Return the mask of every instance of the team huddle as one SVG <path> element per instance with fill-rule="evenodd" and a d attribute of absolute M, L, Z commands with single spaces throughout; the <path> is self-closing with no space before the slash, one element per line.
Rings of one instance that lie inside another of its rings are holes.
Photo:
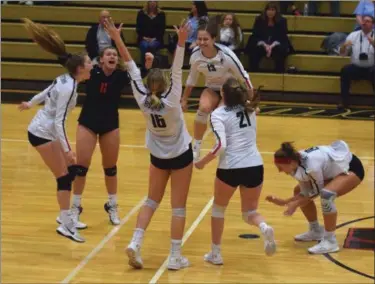
<path fill-rule="evenodd" d="M 240 188 L 242 217 L 245 222 L 259 228 L 264 241 L 265 254 L 270 256 L 277 252 L 274 231 L 257 210 L 263 184 L 264 170 L 262 157 L 258 150 L 256 137 L 259 91 L 255 91 L 248 74 L 237 57 L 228 47 L 215 43 L 217 28 L 213 21 L 201 25 L 198 30 L 197 46 L 193 49 L 190 59 L 190 72 L 183 92 L 182 70 L 185 53 L 185 43 L 188 36 L 189 26 L 185 24 L 175 28 L 178 38 L 169 80 L 164 75 L 162 69 L 152 68 L 153 55 L 146 53 L 145 68 L 138 68 L 121 37 L 121 26 L 116 28 L 111 18 L 106 20 L 105 27 L 117 48 L 106 48 L 100 53 L 98 65 L 93 66 L 89 57 L 84 54 L 67 54 L 64 43 L 56 33 L 43 25 L 24 19 L 25 26 L 35 42 L 47 51 L 55 54 L 68 73 L 57 77 L 50 86 L 27 102 L 22 102 L 18 109 L 25 110 L 44 101 L 44 107 L 39 110 L 28 127 L 28 139 L 56 178 L 59 210 L 57 233 L 78 242 L 85 242 L 79 231 L 88 227 L 80 220 L 82 195 L 92 156 L 98 141 L 100 146 L 108 200 L 103 206 L 113 226 L 120 224 L 117 209 L 117 162 L 119 151 L 119 103 L 122 87 L 130 84 L 135 99 L 146 120 L 146 145 L 150 153 L 150 168 L 149 189 L 146 201 L 139 212 L 135 229 L 126 251 L 131 266 L 138 269 L 143 268 L 141 249 L 146 230 L 163 197 L 167 182 L 171 178 L 171 243 L 167 269 L 176 270 L 190 266 L 189 260 L 180 253 L 185 226 L 186 204 L 194 167 L 201 170 L 218 156 L 219 160 L 214 185 L 214 199 L 211 216 L 212 241 L 210 250 L 204 257 L 205 261 L 218 265 L 222 265 L 221 242 L 224 226 L 225 211 L 235 191 Z M 290 216 L 300 207 L 309 224 L 309 231 L 294 237 L 296 241 L 321 241 L 307 250 L 311 254 L 319 254 L 339 251 L 339 246 L 335 236 L 337 213 L 335 198 L 350 192 L 360 184 L 364 177 L 364 169 L 361 162 L 351 151 L 345 141 L 335 141 L 331 145 L 317 146 L 304 150 L 297 151 L 291 143 L 284 142 L 274 154 L 274 163 L 278 170 L 291 176 L 298 182 L 291 198 L 285 200 L 271 195 L 266 196 L 267 201 L 286 208 L 284 214 Z M 65 120 L 77 103 L 77 84 L 85 81 L 87 95 L 78 120 L 76 154 L 72 151 L 65 130 Z M 201 94 L 194 124 L 194 140 L 187 130 L 183 112 L 187 107 L 187 100 L 197 82 L 199 72 L 205 76 L 205 88 Z M 217 141 L 208 153 L 202 157 L 200 151 L 202 141 L 208 121 Z M 321 200 L 324 223 L 324 227 L 319 225 L 315 200 L 319 196 Z M 120 58 L 125 63 L 125 67 L 119 66 Z M 72 206 L 70 202 L 72 189 L 73 193 Z"/>

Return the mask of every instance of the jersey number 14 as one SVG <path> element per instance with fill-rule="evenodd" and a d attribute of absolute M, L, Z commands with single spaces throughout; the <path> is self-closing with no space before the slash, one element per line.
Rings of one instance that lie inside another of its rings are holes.
<path fill-rule="evenodd" d="M 161 115 L 154 114 L 150 114 L 152 121 L 153 127 L 156 128 L 166 128 L 166 123 L 164 119 Z"/>
<path fill-rule="evenodd" d="M 246 111 L 240 111 L 242 112 L 237 112 L 236 115 L 239 119 L 240 118 L 239 126 L 240 128 L 244 128 L 250 126 L 251 126 L 251 122 L 248 114 Z M 244 121 L 245 119 L 246 117 L 246 121 Z"/>

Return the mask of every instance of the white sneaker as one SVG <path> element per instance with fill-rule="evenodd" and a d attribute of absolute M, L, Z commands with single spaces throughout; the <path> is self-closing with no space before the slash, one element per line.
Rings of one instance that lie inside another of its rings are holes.
<path fill-rule="evenodd" d="M 87 224 L 84 223 L 79 221 L 79 216 L 82 211 L 82 207 L 73 207 L 70 209 L 71 217 L 72 218 L 75 228 L 76 228 L 80 230 L 82 229 L 86 229 L 87 228 Z M 59 215 L 56 219 L 56 221 L 58 224 L 62 224 L 62 220 L 61 220 Z"/>
<path fill-rule="evenodd" d="M 129 259 L 128 264 L 131 266 L 136 269 L 142 269 L 143 267 L 143 262 L 141 258 L 140 251 L 140 247 L 138 246 L 134 243 L 130 243 L 126 250 L 127 255 Z"/>
<path fill-rule="evenodd" d="M 263 232 L 264 242 L 264 249 L 267 256 L 272 256 L 276 251 L 276 243 L 274 237 L 274 231 L 272 227 L 268 226 L 264 233 Z"/>
<path fill-rule="evenodd" d="M 189 266 L 190 264 L 187 258 L 182 256 L 178 257 L 171 257 L 170 255 L 167 268 L 170 270 L 177 270 L 185 268 Z"/>
<path fill-rule="evenodd" d="M 294 237 L 295 241 L 306 242 L 314 241 L 318 241 L 322 240 L 324 235 L 324 231 L 323 227 L 320 227 L 319 230 L 310 230 L 307 232 L 297 235 Z"/>
<path fill-rule="evenodd" d="M 118 225 L 120 224 L 120 220 L 118 216 L 117 205 L 117 204 L 113 206 L 109 205 L 109 202 L 108 202 L 104 204 L 104 208 L 107 213 L 108 213 L 110 221 L 113 225 Z"/>
<path fill-rule="evenodd" d="M 331 240 L 325 239 L 324 239 L 319 243 L 316 245 L 308 249 L 308 252 L 312 254 L 318 254 L 331 253 L 339 251 L 339 247 L 336 239 L 335 238 Z"/>
<path fill-rule="evenodd" d="M 69 238 L 74 241 L 82 243 L 86 241 L 85 240 L 83 237 L 82 238 L 76 228 L 69 229 L 66 225 L 62 224 L 56 229 L 56 231 L 57 233 L 65 237 Z"/>
<path fill-rule="evenodd" d="M 204 260 L 207 262 L 209 262 L 215 265 L 223 265 L 223 259 L 220 253 L 216 254 L 213 254 L 211 250 L 210 252 L 204 255 Z"/>

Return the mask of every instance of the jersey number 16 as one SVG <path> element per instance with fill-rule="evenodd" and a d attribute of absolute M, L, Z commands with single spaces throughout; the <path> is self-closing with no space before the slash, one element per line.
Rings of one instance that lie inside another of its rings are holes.
<path fill-rule="evenodd" d="M 249 116 L 247 112 L 245 111 L 240 111 L 242 112 L 238 112 L 237 111 L 236 116 L 240 118 L 239 126 L 240 128 L 244 128 L 250 126 L 251 126 L 251 124 Z M 243 120 L 246 118 L 246 121 Z"/>
<path fill-rule="evenodd" d="M 152 121 L 153 127 L 156 128 L 166 128 L 166 123 L 164 119 L 161 115 L 154 114 L 150 114 Z"/>

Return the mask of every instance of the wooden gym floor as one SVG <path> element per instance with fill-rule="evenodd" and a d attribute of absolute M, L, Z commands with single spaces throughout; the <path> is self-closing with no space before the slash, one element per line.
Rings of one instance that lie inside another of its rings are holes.
<path fill-rule="evenodd" d="M 266 257 L 263 252 L 263 243 L 261 239 L 244 239 L 237 237 L 244 233 L 259 233 L 257 229 L 244 223 L 241 218 L 239 196 L 235 195 L 227 210 L 223 246 L 224 266 L 218 267 L 204 263 L 203 256 L 210 248 L 210 212 L 212 201 L 213 184 L 216 161 L 201 172 L 195 169 L 187 205 L 187 218 L 183 252 L 193 264 L 190 268 L 176 272 L 166 270 L 165 263 L 169 250 L 170 211 L 168 190 L 146 234 L 142 251 L 145 269 L 137 271 L 129 268 L 124 250 L 132 235 L 138 211 L 147 193 L 149 155 L 144 146 L 145 122 L 139 110 L 121 110 L 121 150 L 118 165 L 119 189 L 119 211 L 123 222 L 117 228 L 110 225 L 102 204 L 107 200 L 99 150 L 95 152 L 89 172 L 83 199 L 84 211 L 80 218 L 90 227 L 82 232 L 87 242 L 79 244 L 57 235 L 55 219 L 58 213 L 55 182 L 52 175 L 46 168 L 35 150 L 28 144 L 26 129 L 37 108 L 21 113 L 16 109 L 16 105 L 2 105 L 1 159 L 2 167 L 1 190 L 2 240 L 1 245 L 2 283 L 55 283 L 59 282 L 84 283 L 146 283 L 150 282 L 169 283 L 238 282 L 249 283 L 316 283 L 320 282 L 353 283 L 374 283 L 374 251 L 343 249 L 338 253 L 325 256 L 308 254 L 306 249 L 314 243 L 294 243 L 293 236 L 306 230 L 307 226 L 299 210 L 292 218 L 283 216 L 283 209 L 264 202 L 266 194 L 276 194 L 285 198 L 291 194 L 295 183 L 290 177 L 278 173 L 272 162 L 272 154 L 283 141 L 295 141 L 298 149 L 318 144 L 327 144 L 337 139 L 346 140 L 354 153 L 361 158 L 366 170 L 366 177 L 362 184 L 351 193 L 337 200 L 339 214 L 338 224 L 374 215 L 374 122 L 300 118 L 258 117 L 258 145 L 265 163 L 265 182 L 259 210 L 274 228 L 278 246 L 277 254 L 272 257 Z M 336 231 L 341 248 L 349 228 L 374 226 L 374 218 L 347 224 Z M 68 121 L 67 128 L 71 142 L 75 141 L 76 120 L 80 110 L 76 108 Z M 210 133 L 205 139 L 203 148 L 210 149 L 214 140 Z M 194 114 L 188 113 L 186 119 L 191 134 Z M 319 218 L 322 223 L 320 204 L 317 200 Z"/>

